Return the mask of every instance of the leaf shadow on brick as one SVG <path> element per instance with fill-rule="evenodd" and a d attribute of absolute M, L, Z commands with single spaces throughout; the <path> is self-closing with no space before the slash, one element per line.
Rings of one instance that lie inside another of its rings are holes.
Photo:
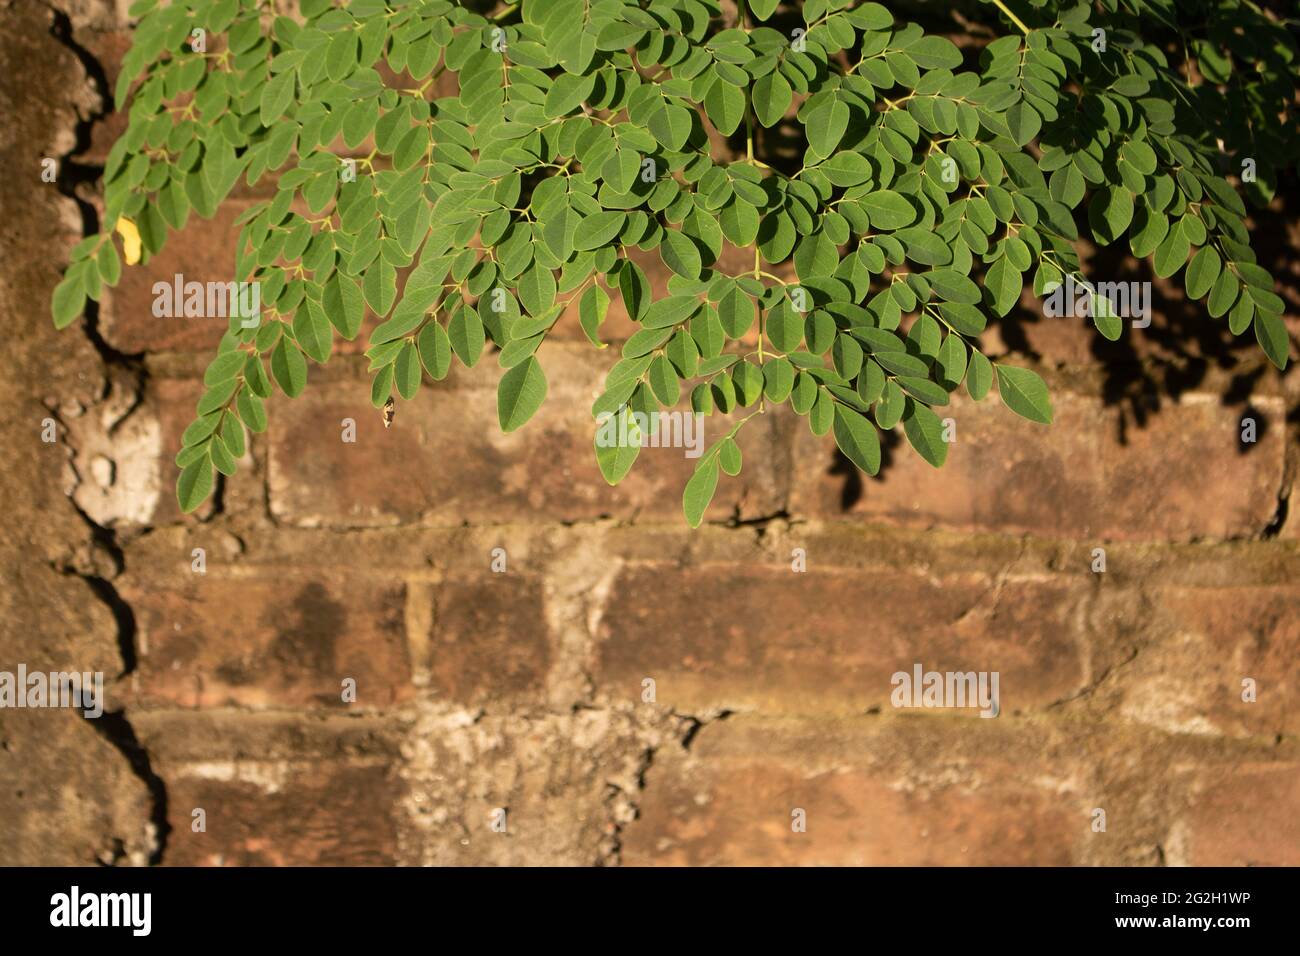
<path fill-rule="evenodd" d="M 843 485 L 840 491 L 840 508 L 843 513 L 851 512 L 866 492 L 864 475 L 837 446 L 831 454 L 831 461 L 826 474 L 843 478 Z M 894 452 L 902 442 L 897 428 L 880 432 L 881 454 L 880 468 L 875 476 L 865 476 L 873 481 L 880 481 L 894 462 Z"/>
<path fill-rule="evenodd" d="M 1103 371 L 1102 403 L 1119 411 L 1116 426 L 1120 444 L 1127 444 L 1129 428 L 1145 428 L 1154 415 L 1189 392 L 1206 386 L 1215 370 L 1228 379 L 1219 394 L 1222 406 L 1241 409 L 1241 415 L 1255 417 L 1257 439 L 1263 439 L 1273 425 L 1252 399 L 1267 380 L 1272 368 L 1261 357 L 1253 335 L 1233 336 L 1225 318 L 1213 319 L 1207 314 L 1204 302 L 1162 292 L 1150 262 L 1130 256 L 1124 238 L 1108 246 L 1096 248 L 1084 271 L 1095 282 L 1152 282 L 1150 327 L 1135 330 L 1126 319 L 1124 333 L 1113 343 L 1089 326 L 1089 352 Z M 1250 209 L 1256 228 L 1251 232 L 1260 264 L 1276 277 L 1289 315 L 1300 313 L 1300 283 L 1296 278 L 1293 252 L 1288 248 L 1287 226 L 1300 216 L 1300 181 L 1291 173 L 1279 187 L 1277 200 L 1270 209 Z M 1019 306 L 994 323 L 1007 348 L 1043 362 L 1050 359 L 1032 348 L 1025 327 L 1040 323 L 1060 321 Z M 1250 454 L 1261 442 L 1238 442 L 1238 455 Z M 1182 287 L 1182 270 L 1165 286 Z M 1284 379 L 1293 373 L 1293 364 L 1277 374 Z"/>
<path fill-rule="evenodd" d="M 253 685 L 263 680 L 262 674 L 269 670 L 287 679 L 306 678 L 331 672 L 336 665 L 336 644 L 345 631 L 347 615 L 345 607 L 330 597 L 323 584 L 314 581 L 305 585 L 287 605 L 276 609 L 269 615 L 268 626 L 274 630 L 275 636 L 263 652 L 252 659 L 231 659 L 217 666 L 216 675 L 231 686 Z M 339 695 L 331 694 L 317 697 L 322 704 L 340 704 Z"/>

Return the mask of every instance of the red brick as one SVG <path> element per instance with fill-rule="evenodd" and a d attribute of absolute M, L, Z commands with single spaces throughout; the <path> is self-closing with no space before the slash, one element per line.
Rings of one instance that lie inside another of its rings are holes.
<path fill-rule="evenodd" d="M 1191 395 L 1151 416 L 1143 428 L 1130 423 L 1121 442 L 1115 412 L 1105 410 L 1097 397 L 1055 388 L 1052 393 L 1056 419 L 1050 427 L 1028 422 L 1001 406 L 995 394 L 978 403 L 958 398 L 942 415 L 956 420 L 956 436 L 943 469 L 934 469 L 910 448 L 898 428 L 898 440 L 877 480 L 856 472 L 848 489 L 841 468 L 830 471 L 836 455 L 833 439 L 816 440 L 804 425 L 798 433 L 791 511 L 818 516 L 840 516 L 847 493 L 852 517 L 918 528 L 934 527 L 1097 540 L 1170 540 L 1247 535 L 1261 531 L 1273 517 L 1282 476 L 1284 449 L 1281 403 L 1275 399 L 1258 402 L 1269 423 L 1254 446 L 1241 445 L 1240 414 L 1207 395 Z"/>
<path fill-rule="evenodd" d="M 787 567 L 762 568 L 704 564 L 686 568 L 667 563 L 631 566 L 617 578 L 602 619 L 594 672 L 598 687 L 610 698 L 639 700 L 643 678 L 655 679 L 657 703 L 687 714 L 725 708 L 807 713 L 861 713 L 873 707 L 891 712 L 892 674 L 922 664 L 925 671 L 999 671 L 1002 713 L 1037 707 L 1069 694 L 1084 680 L 1072 617 L 1085 592 L 1080 585 L 1062 581 L 1005 581 L 1000 587 L 982 573 L 927 574 L 902 571 L 792 571 Z"/>
<path fill-rule="evenodd" d="M 1294 810 L 1300 803 L 1300 767 L 1293 763 L 1278 764 L 1247 762 L 1206 775 L 1180 828 L 1187 842 L 1187 864 L 1195 866 L 1300 866 L 1300 822 Z"/>
<path fill-rule="evenodd" d="M 369 384 L 351 381 L 312 388 L 293 402 L 276 399 L 268 406 L 270 445 L 269 474 L 272 513 L 280 520 L 300 526 L 359 527 L 402 524 L 519 523 L 638 516 L 681 523 L 681 492 L 696 463 L 677 448 L 644 448 L 630 474 L 616 487 L 607 486 L 596 465 L 593 445 L 596 426 L 589 412 L 610 360 L 589 350 L 544 346 L 539 357 L 549 379 L 549 397 L 534 419 L 512 435 L 501 433 L 496 408 L 496 386 L 502 372 L 489 354 L 472 371 L 456 368 L 447 382 L 424 386 L 413 402 L 398 401 L 394 424 L 387 431 L 369 400 Z M 754 420 L 738 435 L 747 465 L 738 478 L 723 477 L 707 518 L 722 521 L 738 510 L 745 516 L 773 513 L 781 507 L 777 475 L 782 459 L 769 415 Z M 723 418 L 707 417 L 704 424 L 705 448 L 726 432 Z M 342 443 L 340 423 L 345 417 L 357 421 L 357 443 Z"/>
<path fill-rule="evenodd" d="M 512 572 L 482 575 L 482 579 L 444 583 L 433 589 L 433 625 L 428 666 L 430 688 L 440 697 L 469 705 L 479 705 L 492 700 L 536 700 L 542 696 L 551 658 L 542 580 Z"/>
<path fill-rule="evenodd" d="M 1029 768 L 1024 761 L 991 757 L 947 761 L 943 780 L 918 777 L 890 758 L 880 759 L 875 731 L 848 733 L 835 751 L 817 733 L 772 722 L 736 718 L 701 730 L 688 755 L 657 758 L 648 773 L 638 821 L 625 828 L 622 859 L 626 865 L 803 865 L 836 866 L 1069 865 L 1088 819 L 1075 799 L 1040 782 L 1051 775 L 1052 767 Z M 806 832 L 792 831 L 793 810 L 805 810 Z"/>
<path fill-rule="evenodd" d="M 345 760 L 275 761 L 246 759 L 233 761 L 213 760 L 166 767 L 170 831 L 164 863 L 179 866 L 355 866 L 394 865 L 399 862 L 397 832 L 401 813 L 400 801 L 405 789 L 393 765 L 381 760 Z M 194 809 L 205 810 L 205 832 L 193 832 Z"/>
<path fill-rule="evenodd" d="M 273 576 L 262 569 L 248 576 L 230 577 L 219 555 L 209 554 L 207 576 L 191 572 L 189 551 L 177 554 L 173 565 L 153 568 L 126 578 L 120 591 L 135 613 L 140 654 L 136 688 L 142 704 L 158 707 L 350 707 L 341 700 L 343 679 L 354 678 L 357 689 L 356 708 L 387 708 L 411 695 L 410 672 L 405 640 L 405 587 L 400 581 L 351 573 L 323 574 L 277 570 Z"/>
<path fill-rule="evenodd" d="M 111 100 L 115 89 L 122 61 L 131 47 L 132 35 L 129 30 L 80 30 L 75 39 L 90 53 L 105 72 L 107 102 L 102 105 L 106 110 L 115 105 Z M 77 157 L 78 161 L 91 165 L 103 166 L 113 145 L 126 132 L 129 110 L 113 109 L 90 126 L 91 141 L 86 152 Z"/>
<path fill-rule="evenodd" d="M 1156 593 L 1140 625 L 1146 643 L 1131 663 L 1116 672 L 1124 698 L 1120 711 L 1126 718 L 1152 724 L 1174 733 L 1220 733 L 1241 736 L 1293 735 L 1300 731 L 1300 717 L 1295 706 L 1300 690 L 1300 586 L 1251 586 L 1213 588 L 1161 587 Z M 1257 701 L 1242 701 L 1242 679 L 1253 678 L 1257 686 Z"/>

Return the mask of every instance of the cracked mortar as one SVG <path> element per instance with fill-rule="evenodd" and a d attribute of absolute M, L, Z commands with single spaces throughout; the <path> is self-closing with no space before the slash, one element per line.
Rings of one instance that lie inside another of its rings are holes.
<path fill-rule="evenodd" d="M 54 711 L 0 713 L 0 780 L 0 846 L 7 864 L 159 863 L 166 840 L 166 793 L 115 698 L 134 661 L 132 616 L 111 583 L 123 565 L 121 551 L 110 526 L 121 520 L 138 522 L 148 506 L 149 482 L 142 472 L 156 457 L 156 428 L 130 419 L 142 386 L 138 364 L 102 345 L 93 310 L 84 323 L 85 338 L 58 337 L 47 318 L 46 304 L 71 245 L 98 226 L 93 205 L 85 198 L 100 173 L 71 159 L 88 146 L 90 126 L 101 119 L 106 96 L 102 69 L 76 42 L 68 14 L 28 1 L 0 3 L 7 24 L 0 42 L 1 163 L 10 173 L 0 184 L 0 204 L 6 212 L 0 234 L 4 273 L 0 278 L 0 312 L 12 338 L 1 360 L 0 395 L 10 413 L 1 427 L 9 447 L 22 448 L 0 477 L 7 505 L 39 518 L 7 523 L 0 535 L 0 566 L 6 585 L 0 604 L 7 627 L 0 641 L 0 665 L 102 671 L 109 681 L 109 712 L 93 721 Z M 56 159 L 57 189 L 40 181 L 41 160 Z M 53 416 L 59 427 L 55 444 L 40 443 L 41 422 Z M 31 396 L 48 395 L 43 408 Z"/>

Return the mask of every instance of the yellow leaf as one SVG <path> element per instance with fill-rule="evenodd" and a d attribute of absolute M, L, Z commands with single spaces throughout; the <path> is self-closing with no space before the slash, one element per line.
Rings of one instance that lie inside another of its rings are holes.
<path fill-rule="evenodd" d="M 122 236 L 125 263 L 132 266 L 140 261 L 142 245 L 138 228 L 133 221 L 125 217 L 120 217 L 117 221 L 115 229 L 118 234 Z"/>

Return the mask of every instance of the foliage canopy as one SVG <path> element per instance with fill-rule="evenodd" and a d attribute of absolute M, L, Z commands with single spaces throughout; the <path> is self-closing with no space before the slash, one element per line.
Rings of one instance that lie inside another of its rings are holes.
<path fill-rule="evenodd" d="M 983 8 L 1001 38 L 962 49 L 872 2 L 677 0 L 530 0 L 482 11 L 440 0 L 300 0 L 301 17 L 272 16 L 257 0 L 139 0 L 129 12 L 140 19 L 115 92 L 130 122 L 106 161 L 106 232 L 79 243 L 51 304 L 56 325 L 67 326 L 130 264 L 147 261 L 192 214 L 209 218 L 237 184 L 276 176 L 276 193 L 241 216 L 235 278 L 261 283 L 262 320 L 248 329 L 232 316 L 177 460 L 180 505 L 194 510 L 245 453 L 246 431 L 263 432 L 273 386 L 292 398 L 305 389 L 310 365 L 329 360 L 336 337 L 356 338 L 368 309 L 380 318 L 367 348 L 376 408 L 481 360 L 490 342 L 500 365 L 499 422 L 507 432 L 523 425 L 546 399 L 547 379 L 536 353 L 569 305 L 595 346 L 613 295 L 640 327 L 623 345 L 591 412 L 625 418 L 687 401 L 697 413 L 745 411 L 702 456 L 683 496 L 688 521 L 698 524 L 723 472 L 740 470 L 736 432 L 768 405 L 787 402 L 867 473 L 880 467 L 880 432 L 901 425 L 911 446 L 935 467 L 947 456 L 940 414 L 958 387 L 982 400 L 994 384 L 1009 409 L 1038 423 L 1052 421 L 1049 391 L 1035 372 L 990 361 L 978 347 L 989 316 L 1007 315 L 1029 284 L 1038 296 L 1079 271 L 1079 222 L 1098 245 L 1123 241 L 1161 277 L 1175 277 L 1236 335 L 1251 331 L 1276 366 L 1288 359 L 1282 302 L 1250 247 L 1244 200 L 1224 176 L 1252 163 L 1246 198 L 1263 203 L 1298 153 L 1292 114 L 1297 48 L 1285 25 L 1246 0 L 1052 2 L 1045 0 Z M 637 446 L 595 448 L 604 478 L 617 483 L 637 458 Z M 657 254 L 672 274 L 666 297 L 656 299 L 637 255 Z M 1119 337 L 1123 318 L 1094 297 L 1092 317 L 1102 336 Z M 732 276 L 718 265 L 725 244 L 753 251 L 752 266 Z M 442 73 L 455 74 L 456 96 L 434 94 Z M 732 137 L 736 159 L 718 160 L 718 137 Z"/>

